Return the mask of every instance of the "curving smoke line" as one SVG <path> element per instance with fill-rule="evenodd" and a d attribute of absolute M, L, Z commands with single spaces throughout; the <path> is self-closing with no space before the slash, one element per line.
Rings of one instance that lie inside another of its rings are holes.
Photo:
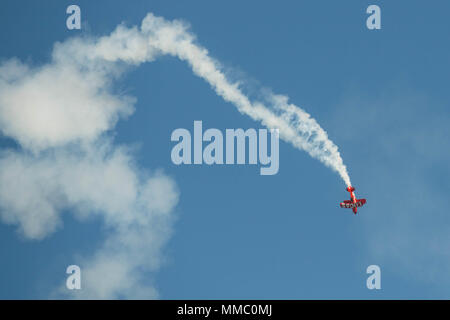
<path fill-rule="evenodd" d="M 265 101 L 252 101 L 239 89 L 239 83 L 233 83 L 228 80 L 217 61 L 210 57 L 206 49 L 195 43 L 195 35 L 188 31 L 188 25 L 179 20 L 169 21 L 150 13 L 143 19 L 140 29 L 136 27 L 128 28 L 120 24 L 112 34 L 89 43 L 78 39 L 68 43 L 73 47 L 73 52 L 78 53 L 82 52 L 85 54 L 72 57 L 83 61 L 87 60 L 92 61 L 104 60 L 112 62 L 121 61 L 132 64 L 139 64 L 145 62 L 152 61 L 161 55 L 170 55 L 188 63 L 195 74 L 208 82 L 218 95 L 227 101 L 235 105 L 240 112 L 249 116 L 270 129 L 279 129 L 280 138 L 303 150 L 337 172 L 348 186 L 351 185 L 348 173 L 337 147 L 329 138 L 325 130 L 306 112 L 300 108 L 288 102 L 288 97 L 271 93 L 266 95 Z"/>
<path fill-rule="evenodd" d="M 231 83 L 220 69 L 219 63 L 210 57 L 207 50 L 195 43 L 195 36 L 187 30 L 187 26 L 179 21 L 169 21 L 149 13 L 142 22 L 141 33 L 145 35 L 149 47 L 148 51 L 175 56 L 189 64 L 195 74 L 208 82 L 219 96 L 235 105 L 240 112 L 249 116 L 269 128 L 278 128 L 281 138 L 299 149 L 304 150 L 309 154 L 337 172 L 348 186 L 351 185 L 348 173 L 337 147 L 329 138 L 325 130 L 306 112 L 300 108 L 288 102 L 288 97 L 282 95 L 268 94 L 265 102 L 252 102 L 239 88 L 239 83 Z"/>
<path fill-rule="evenodd" d="M 230 82 L 221 69 L 219 63 L 210 57 L 207 50 L 195 43 L 195 36 L 187 31 L 189 26 L 179 21 L 168 21 L 150 13 L 145 17 L 140 28 L 119 25 L 110 35 L 98 38 L 78 37 L 55 44 L 50 61 L 42 66 L 31 66 L 16 59 L 10 59 L 0 64 L 0 133 L 17 142 L 17 148 L 0 149 L 0 218 L 3 222 L 15 225 L 26 238 L 39 240 L 56 231 L 62 224 L 61 214 L 67 209 L 80 219 L 100 214 L 108 231 L 105 241 L 89 258 L 80 260 L 85 281 L 84 289 L 69 296 L 96 299 L 157 297 L 158 293 L 152 284 L 152 274 L 157 271 L 163 260 L 162 250 L 171 234 L 174 210 L 178 201 L 178 190 L 174 181 L 162 172 L 149 173 L 138 166 L 128 148 L 115 144 L 110 134 L 119 119 L 133 114 L 135 98 L 114 93 L 112 82 L 125 71 L 124 65 L 136 65 L 151 61 L 162 55 L 172 55 L 188 63 L 196 75 L 206 80 L 220 97 L 236 106 L 240 112 L 270 128 L 279 129 L 280 137 L 297 148 L 305 151 L 339 173 L 346 184 L 350 186 L 350 179 L 336 145 L 328 139 L 327 134 L 309 114 L 289 102 L 287 96 L 267 94 L 264 101 L 251 101 L 241 90 L 238 83 Z M 54 294 L 66 296 L 68 292 L 63 287 Z"/>

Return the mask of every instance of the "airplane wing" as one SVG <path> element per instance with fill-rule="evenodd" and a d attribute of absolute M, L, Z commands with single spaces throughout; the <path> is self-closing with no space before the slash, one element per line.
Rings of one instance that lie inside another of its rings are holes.
<path fill-rule="evenodd" d="M 355 206 L 354 203 L 353 203 L 349 200 L 344 200 L 344 201 L 340 203 L 340 207 L 343 208 L 353 208 Z"/>
<path fill-rule="evenodd" d="M 354 203 L 350 200 L 344 200 L 344 201 L 340 203 L 340 207 L 343 208 L 350 208 L 359 207 L 363 206 L 366 202 L 366 199 L 357 199 L 356 203 Z"/>
<path fill-rule="evenodd" d="M 357 203 L 360 203 L 359 207 L 360 206 L 361 206 L 365 204 L 366 203 L 366 199 L 359 199 L 358 198 Z"/>

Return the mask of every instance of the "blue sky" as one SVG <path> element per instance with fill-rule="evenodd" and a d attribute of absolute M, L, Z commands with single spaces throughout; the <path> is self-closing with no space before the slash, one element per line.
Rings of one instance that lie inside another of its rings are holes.
<path fill-rule="evenodd" d="M 127 26 L 139 25 L 149 11 L 168 20 L 181 19 L 189 23 L 200 44 L 222 63 L 233 78 L 243 79 L 250 91 L 268 88 L 289 98 L 312 115 L 338 146 L 358 195 L 367 198 L 367 204 L 356 217 L 337 205 L 349 196 L 339 176 L 321 163 L 280 140 L 280 170 L 276 176 L 260 176 L 258 166 L 176 166 L 171 161 L 171 133 L 176 127 L 192 130 L 193 120 L 202 120 L 204 128 L 261 128 L 260 124 L 243 115 L 217 95 L 204 80 L 194 75 L 186 63 L 167 56 L 129 69 L 115 85 L 116 90 L 136 98 L 135 112 L 126 119 L 121 119 L 110 132 L 115 144 L 133 146 L 132 154 L 138 166 L 150 171 L 160 169 L 176 183 L 180 198 L 173 212 L 175 220 L 170 238 L 162 249 L 163 262 L 148 278 L 163 299 L 313 299 L 448 298 L 450 284 L 449 192 L 449 110 L 450 45 L 446 44 L 449 27 L 445 17 L 450 7 L 446 1 L 404 3 L 384 1 L 279 1 L 221 1 L 142 1 L 77 1 L 82 13 L 83 31 L 70 31 L 65 28 L 66 8 L 71 1 L 4 1 L 0 13 L 0 56 L 3 61 L 15 57 L 34 67 L 49 63 L 54 42 L 81 35 L 102 36 L 111 33 L 122 21 Z M 67 266 L 95 253 L 109 234 L 100 216 L 83 221 L 76 218 L 68 207 L 62 214 L 63 225 L 43 240 L 31 240 L 18 233 L 16 225 L 0 223 L 0 298 L 47 299 L 56 287 L 65 281 Z M 378 4 L 382 11 L 382 30 L 370 31 L 365 27 L 366 9 L 369 4 Z M 382 274 L 382 290 L 366 289 L 366 267 L 372 264 L 380 265 Z M 19 148 L 6 136 L 0 141 L 3 148 Z"/>

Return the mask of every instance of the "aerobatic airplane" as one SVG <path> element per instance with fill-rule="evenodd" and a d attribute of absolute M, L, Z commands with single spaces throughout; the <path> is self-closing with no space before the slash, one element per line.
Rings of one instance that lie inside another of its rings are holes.
<path fill-rule="evenodd" d="M 366 199 L 357 199 L 354 193 L 355 190 L 356 189 L 351 186 L 350 186 L 346 189 L 350 194 L 350 196 L 351 200 L 344 200 L 344 201 L 340 203 L 340 207 L 343 208 L 352 208 L 353 211 L 356 216 L 357 212 L 357 207 L 361 207 L 366 203 Z"/>

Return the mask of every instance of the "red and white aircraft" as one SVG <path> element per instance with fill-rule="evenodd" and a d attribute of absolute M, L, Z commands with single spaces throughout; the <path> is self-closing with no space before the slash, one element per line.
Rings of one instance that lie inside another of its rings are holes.
<path fill-rule="evenodd" d="M 351 200 L 344 200 L 344 201 L 340 203 L 340 207 L 343 208 L 352 208 L 353 211 L 356 216 L 357 212 L 357 207 L 361 207 L 366 203 L 366 199 L 357 199 L 354 193 L 355 190 L 356 189 L 351 186 L 350 186 L 346 189 L 350 194 L 350 196 Z"/>

